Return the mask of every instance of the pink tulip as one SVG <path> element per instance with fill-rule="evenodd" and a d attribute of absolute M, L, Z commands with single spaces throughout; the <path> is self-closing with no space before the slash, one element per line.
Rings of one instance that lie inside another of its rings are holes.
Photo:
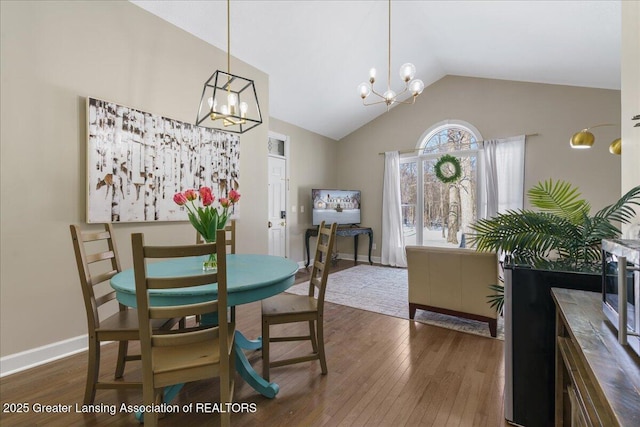
<path fill-rule="evenodd" d="M 184 194 L 180 193 L 176 193 L 173 197 L 174 202 L 178 205 L 181 206 L 185 205 L 187 202 L 188 201 Z"/>
<path fill-rule="evenodd" d="M 237 191 L 232 189 L 229 193 L 229 199 L 232 205 L 238 202 L 241 196 Z"/>
<path fill-rule="evenodd" d="M 220 205 L 224 208 L 228 208 L 231 204 L 229 199 L 225 198 L 220 198 L 219 201 Z"/>
<path fill-rule="evenodd" d="M 193 201 L 197 199 L 198 198 L 198 194 L 195 190 L 191 189 L 187 190 L 184 193 L 185 198 L 189 201 Z"/>
<path fill-rule="evenodd" d="M 206 206 L 210 206 L 215 200 L 215 198 L 212 193 L 210 188 L 208 187 L 201 187 L 199 191 L 201 200 L 203 205 L 206 207 Z"/>
<path fill-rule="evenodd" d="M 210 187 L 202 186 L 199 190 L 200 197 L 204 197 L 207 195 L 212 194 L 212 191 Z"/>

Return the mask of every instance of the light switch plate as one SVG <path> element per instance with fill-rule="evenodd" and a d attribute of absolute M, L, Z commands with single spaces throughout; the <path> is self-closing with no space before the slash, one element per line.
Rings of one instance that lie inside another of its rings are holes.
<path fill-rule="evenodd" d="M 303 213 L 304 213 L 304 205 L 301 205 L 300 208 L 300 212 Z"/>
<path fill-rule="evenodd" d="M 296 205 L 293 205 L 291 208 L 292 213 L 296 213 Z"/>

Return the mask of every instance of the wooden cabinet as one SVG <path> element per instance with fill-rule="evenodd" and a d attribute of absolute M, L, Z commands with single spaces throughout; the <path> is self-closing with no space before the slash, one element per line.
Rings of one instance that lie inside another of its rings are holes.
<path fill-rule="evenodd" d="M 555 426 L 602 426 L 606 427 L 619 426 L 640 426 L 640 359 L 628 348 L 618 343 L 616 333 L 606 320 L 602 312 L 600 293 L 553 288 L 552 295 L 556 305 L 556 383 Z"/>

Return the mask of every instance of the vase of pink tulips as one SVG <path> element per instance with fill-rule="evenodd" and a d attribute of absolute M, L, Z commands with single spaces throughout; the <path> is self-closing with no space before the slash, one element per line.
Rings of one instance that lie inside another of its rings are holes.
<path fill-rule="evenodd" d="M 186 207 L 189 220 L 193 226 L 206 242 L 211 243 L 216 242 L 216 231 L 225 228 L 229 215 L 229 209 L 238 202 L 241 196 L 236 190 L 229 191 L 228 197 L 218 199 L 219 207 L 214 207 L 215 197 L 212 193 L 211 188 L 205 186 L 197 190 L 189 189 L 183 192 L 174 194 L 173 201 L 178 205 Z M 203 264 L 203 270 L 211 270 L 217 268 L 217 261 L 216 254 L 211 254 Z M 199 200 L 201 206 L 195 204 Z"/>

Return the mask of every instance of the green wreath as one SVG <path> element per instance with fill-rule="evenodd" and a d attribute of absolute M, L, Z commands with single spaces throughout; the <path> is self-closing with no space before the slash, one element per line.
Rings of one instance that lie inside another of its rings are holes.
<path fill-rule="evenodd" d="M 457 181 L 461 177 L 462 171 L 461 165 L 459 159 L 451 155 L 445 154 L 439 158 L 434 167 L 436 177 L 443 183 L 451 183 Z"/>

